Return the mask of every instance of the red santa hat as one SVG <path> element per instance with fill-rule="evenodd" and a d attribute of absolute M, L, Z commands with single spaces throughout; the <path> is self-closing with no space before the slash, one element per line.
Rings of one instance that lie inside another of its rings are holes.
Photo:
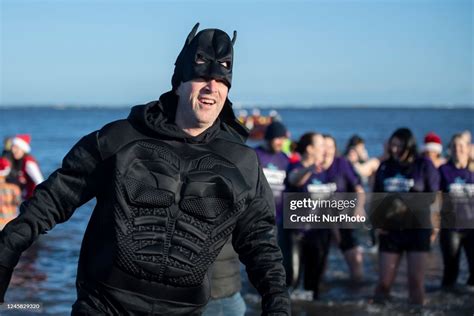
<path fill-rule="evenodd" d="M 19 134 L 14 137 L 12 141 L 12 145 L 14 145 L 18 147 L 24 151 L 25 153 L 29 153 L 31 150 L 30 144 L 31 142 L 31 136 L 28 134 Z"/>
<path fill-rule="evenodd" d="M 442 153 L 442 143 L 441 139 L 438 135 L 433 132 L 427 133 L 424 139 L 424 145 L 423 150 L 426 151 L 434 152 L 438 153 Z"/>
<path fill-rule="evenodd" d="M 1 177 L 5 177 L 9 174 L 11 169 L 10 167 L 10 163 L 7 159 L 2 157 L 1 159 L 0 157 L 0 175 Z"/>

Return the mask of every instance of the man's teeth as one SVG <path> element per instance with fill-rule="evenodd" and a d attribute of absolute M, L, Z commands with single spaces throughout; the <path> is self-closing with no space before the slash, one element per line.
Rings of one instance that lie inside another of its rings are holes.
<path fill-rule="evenodd" d="M 205 104 L 212 105 L 216 102 L 213 100 L 205 99 L 201 99 L 201 102 Z"/>

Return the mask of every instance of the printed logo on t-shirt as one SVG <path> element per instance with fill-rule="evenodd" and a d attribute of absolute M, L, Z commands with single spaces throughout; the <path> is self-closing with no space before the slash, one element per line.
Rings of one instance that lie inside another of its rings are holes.
<path fill-rule="evenodd" d="M 333 193 L 337 190 L 337 186 L 336 183 L 323 183 L 317 179 L 313 179 L 310 184 L 307 185 L 307 188 L 308 192 L 313 193 Z"/>
<path fill-rule="evenodd" d="M 384 180 L 384 191 L 387 192 L 409 192 L 410 190 L 414 185 L 414 179 L 410 178 L 408 178 L 398 173 L 393 177 Z"/>
<path fill-rule="evenodd" d="M 474 216 L 474 199 L 472 198 L 474 195 L 474 183 L 466 183 L 465 179 L 459 178 L 461 177 L 456 177 L 453 183 L 450 184 L 448 188 L 451 199 L 451 204 L 452 210 L 456 215 L 456 221 L 458 226 L 461 227 L 466 225 L 469 226 L 468 223 L 472 223 Z"/>
<path fill-rule="evenodd" d="M 277 196 L 281 194 L 281 193 L 285 188 L 284 183 L 286 176 L 286 171 L 282 170 L 278 170 L 278 168 L 274 165 L 270 163 L 271 164 L 268 164 L 266 168 L 263 168 L 263 171 L 266 178 L 275 196 Z"/>
<path fill-rule="evenodd" d="M 450 184 L 448 190 L 451 196 L 456 197 L 473 197 L 474 195 L 474 184 L 472 183 L 466 183 L 465 179 L 459 178 L 461 177 L 455 177 L 454 182 Z"/>
<path fill-rule="evenodd" d="M 267 169 L 274 170 L 279 170 L 278 166 L 277 166 L 274 164 L 270 162 L 270 163 L 267 164 L 265 168 Z"/>

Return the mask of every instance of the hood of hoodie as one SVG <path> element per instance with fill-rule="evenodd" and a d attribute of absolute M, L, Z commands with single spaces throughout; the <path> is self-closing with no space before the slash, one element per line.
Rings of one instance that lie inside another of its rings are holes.
<path fill-rule="evenodd" d="M 229 139 L 229 137 L 236 142 L 244 143 L 249 135 L 248 129 L 239 122 L 235 116 L 232 109 L 232 104 L 227 98 L 222 110 L 214 124 L 199 135 L 195 136 L 190 135 L 185 132 L 175 124 L 175 117 L 178 98 L 171 90 L 160 96 L 159 100 L 151 102 L 147 104 L 134 106 L 132 109 L 128 119 L 135 128 L 146 135 L 172 140 L 177 140 L 189 143 L 207 143 L 219 135 L 221 135 Z"/>

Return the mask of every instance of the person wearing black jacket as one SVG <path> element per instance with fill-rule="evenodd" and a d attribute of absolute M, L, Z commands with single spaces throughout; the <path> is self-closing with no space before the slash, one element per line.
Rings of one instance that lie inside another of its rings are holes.
<path fill-rule="evenodd" d="M 231 86 L 235 32 L 232 40 L 225 32 L 217 29 L 206 29 L 196 34 L 199 24 L 195 25 L 177 59 L 172 80 L 173 90 L 163 94 L 158 101 L 133 107 L 128 118 L 113 122 L 82 138 L 65 157 L 61 167 L 36 188 L 33 197 L 21 205 L 21 215 L 7 225 L 0 235 L 0 302 L 2 302 L 14 268 L 20 256 L 38 237 L 71 217 L 75 209 L 95 197 L 97 201 L 82 243 L 76 284 L 77 299 L 72 308 L 72 315 L 120 315 L 127 314 L 200 315 L 210 296 L 209 268 L 226 242 L 231 238 L 232 244 L 246 268 L 250 280 L 262 296 L 262 314 L 267 315 L 290 315 L 290 302 L 286 288 L 281 252 L 276 242 L 273 195 L 259 165 L 256 153 L 244 144 L 248 131 L 236 120 L 227 94 Z"/>

